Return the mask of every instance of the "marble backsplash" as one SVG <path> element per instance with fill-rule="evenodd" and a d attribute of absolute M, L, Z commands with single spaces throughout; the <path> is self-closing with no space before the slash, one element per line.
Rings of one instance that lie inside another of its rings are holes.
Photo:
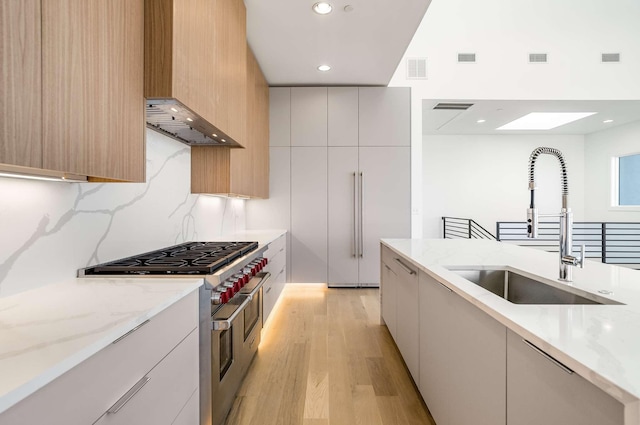
<path fill-rule="evenodd" d="M 190 194 L 190 147 L 148 129 L 146 135 L 147 150 L 146 183 L 69 183 L 0 178 L 0 297 L 67 280 L 76 276 L 77 269 L 186 241 L 205 240 L 218 236 L 243 231 L 245 227 L 245 205 L 243 200 Z"/>

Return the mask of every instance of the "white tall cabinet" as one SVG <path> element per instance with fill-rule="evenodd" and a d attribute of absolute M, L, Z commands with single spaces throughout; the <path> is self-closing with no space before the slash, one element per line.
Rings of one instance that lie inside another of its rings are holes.
<path fill-rule="evenodd" d="M 290 216 L 290 281 L 300 283 L 328 282 L 331 286 L 378 286 L 380 281 L 379 238 L 410 238 L 410 89 L 378 87 L 280 87 L 270 89 L 271 147 L 287 147 L 290 151 L 290 196 L 288 200 Z M 285 209 L 282 205 L 274 207 L 269 204 L 285 201 L 284 197 L 279 200 L 249 201 L 247 207 L 247 228 L 258 228 L 273 212 Z M 271 169 L 287 166 L 271 162 Z M 274 217 L 275 221 L 281 222 L 281 217 Z M 286 174 L 282 169 L 276 173 Z"/>

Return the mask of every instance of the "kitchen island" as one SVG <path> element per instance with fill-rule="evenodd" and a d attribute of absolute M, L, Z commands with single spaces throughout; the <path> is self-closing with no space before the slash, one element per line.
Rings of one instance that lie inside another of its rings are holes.
<path fill-rule="evenodd" d="M 573 283 L 558 282 L 558 255 L 499 242 L 480 240 L 431 240 L 383 239 L 382 244 L 382 315 L 419 389 L 438 425 L 459 424 L 476 417 L 473 423 L 500 424 L 568 423 L 621 424 L 640 424 L 640 272 L 634 270 L 587 261 L 584 269 L 575 269 Z M 611 303 L 600 305 L 514 304 L 464 278 L 455 271 L 466 269 L 506 269 L 575 293 L 589 300 Z"/>

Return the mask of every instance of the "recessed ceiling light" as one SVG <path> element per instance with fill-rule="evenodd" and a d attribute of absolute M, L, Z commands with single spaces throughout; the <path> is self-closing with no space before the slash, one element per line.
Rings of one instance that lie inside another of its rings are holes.
<path fill-rule="evenodd" d="M 537 112 L 533 112 L 504 125 L 496 129 L 499 130 L 549 130 L 566 124 L 595 114 L 597 112 L 559 112 L 555 113 Z"/>
<path fill-rule="evenodd" d="M 191 118 L 187 117 L 187 119 L 186 117 L 187 121 L 191 122 L 194 120 Z"/>
<path fill-rule="evenodd" d="M 323 15 L 330 13 L 332 10 L 332 5 L 326 2 L 319 2 L 314 4 L 312 8 L 315 13 Z"/>
<path fill-rule="evenodd" d="M 175 112 L 179 112 L 177 111 L 179 110 L 173 107 L 171 107 L 171 111 Z"/>
<path fill-rule="evenodd" d="M 478 122 L 476 123 L 483 123 L 487 121 L 484 119 L 480 119 L 476 121 Z"/>
<path fill-rule="evenodd" d="M 321 65 L 317 67 L 318 70 L 324 72 L 328 71 L 332 68 L 328 65 Z"/>
<path fill-rule="evenodd" d="M 218 137 L 218 135 L 214 133 L 211 135 L 214 137 Z"/>
<path fill-rule="evenodd" d="M 604 123 L 610 123 L 614 121 L 613 119 L 607 119 L 602 122 Z"/>
<path fill-rule="evenodd" d="M 224 143 L 227 141 L 225 139 L 221 139 L 221 142 Z"/>
<path fill-rule="evenodd" d="M 354 9 L 355 8 L 351 5 L 348 5 L 344 6 L 343 10 L 346 12 L 352 12 Z"/>

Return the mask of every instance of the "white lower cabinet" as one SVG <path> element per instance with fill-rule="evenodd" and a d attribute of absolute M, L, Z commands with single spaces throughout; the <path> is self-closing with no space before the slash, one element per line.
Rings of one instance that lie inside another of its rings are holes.
<path fill-rule="evenodd" d="M 138 382 L 137 386 L 147 382 L 136 392 L 129 391 L 114 401 L 114 405 L 95 423 L 96 425 L 167 424 L 172 424 L 188 401 L 198 384 L 198 351 L 192 348 L 198 346 L 198 332 L 194 329 L 189 336 Z"/>
<path fill-rule="evenodd" d="M 195 425 L 200 423 L 199 410 L 199 401 L 200 397 L 199 390 L 196 390 L 192 395 L 183 408 L 180 412 L 178 416 L 171 425 Z"/>
<path fill-rule="evenodd" d="M 286 233 L 269 244 L 267 251 L 263 255 L 269 260 L 265 270 L 271 273 L 270 279 L 266 282 L 263 288 L 263 323 L 266 323 L 286 284 L 286 259 L 287 255 L 286 248 Z"/>
<path fill-rule="evenodd" d="M 394 340 L 397 340 L 397 280 L 398 278 L 395 272 L 383 258 L 381 263 L 382 267 L 381 272 L 381 315 Z"/>
<path fill-rule="evenodd" d="M 419 280 L 420 332 L 419 340 L 420 364 L 419 388 L 424 399 L 438 425 L 455 425 L 476 424 L 497 425 L 506 423 L 505 414 L 506 407 L 505 372 L 506 355 L 505 338 L 506 328 L 430 276 L 421 271 Z"/>
<path fill-rule="evenodd" d="M 420 354 L 419 339 L 420 335 L 419 328 L 419 292 L 418 269 L 410 263 L 404 260 L 387 247 L 382 246 L 380 250 L 381 264 L 381 315 L 391 334 L 416 385 L 419 381 Z"/>
<path fill-rule="evenodd" d="M 396 317 L 397 321 L 396 326 L 396 343 L 401 354 L 410 372 L 414 382 L 419 383 L 419 368 L 420 364 L 419 357 L 419 293 L 418 270 L 415 266 L 411 265 L 400 258 L 394 257 L 394 260 L 390 266 L 397 276 L 396 285 Z"/>
<path fill-rule="evenodd" d="M 178 415 L 195 413 L 185 411 L 187 402 L 198 389 L 199 374 L 198 295 L 197 289 L 124 336 L 118 339 L 0 415 L 0 425 L 28 425 L 44 423 L 51 425 L 83 425 L 92 424 L 99 420 L 101 424 L 171 425 Z M 118 413 L 106 413 L 115 408 L 119 401 L 124 402 L 130 394 L 130 400 L 123 404 Z M 199 402 L 191 407 L 199 417 Z"/>
<path fill-rule="evenodd" d="M 507 424 L 512 425 L 567 425 L 571 424 L 582 425 L 620 425 L 624 423 L 624 406 L 616 400 L 577 374 L 569 371 L 546 353 L 526 343 L 523 338 L 508 330 L 507 345 Z"/>

